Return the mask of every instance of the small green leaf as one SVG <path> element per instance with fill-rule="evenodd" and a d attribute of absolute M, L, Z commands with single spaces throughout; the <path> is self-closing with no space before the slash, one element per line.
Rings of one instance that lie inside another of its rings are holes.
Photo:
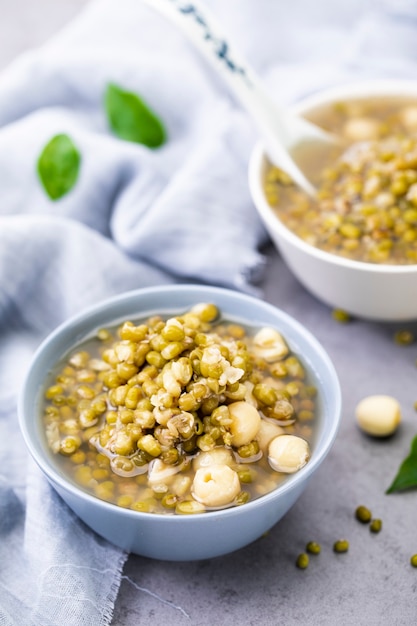
<path fill-rule="evenodd" d="M 400 491 L 414 487 L 417 487 L 417 436 L 415 436 L 412 442 L 410 454 L 402 463 L 394 480 L 386 492 L 388 494 L 398 491 Z"/>
<path fill-rule="evenodd" d="M 166 140 L 166 131 L 160 119 L 149 108 L 137 94 L 126 91 L 114 84 L 108 84 L 105 95 L 105 108 L 110 127 L 117 136 L 122 139 L 133 142 L 143 144 L 151 148 L 156 148 L 162 145 Z"/>
<path fill-rule="evenodd" d="M 37 170 L 41 181 L 46 192 L 51 200 L 57 200 L 69 192 L 74 186 L 78 177 L 81 159 L 80 154 L 69 136 L 65 134 L 58 134 L 51 139 L 44 147 L 37 162 Z"/>

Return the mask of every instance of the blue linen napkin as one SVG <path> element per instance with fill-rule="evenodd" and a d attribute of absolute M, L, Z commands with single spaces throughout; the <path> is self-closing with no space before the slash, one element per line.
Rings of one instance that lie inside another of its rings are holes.
<path fill-rule="evenodd" d="M 249 196 L 246 177 L 248 158 L 256 136 L 252 124 L 196 52 L 173 26 L 137 0 L 98 0 L 91 3 L 75 22 L 39 50 L 25 54 L 0 76 L 0 600 L 0 626 L 109 625 L 126 554 L 95 535 L 78 520 L 47 483 L 28 456 L 17 425 L 16 398 L 33 351 L 47 333 L 82 308 L 121 291 L 165 282 L 200 281 L 253 291 L 265 264 L 258 247 L 266 238 Z M 261 0 L 213 0 L 209 3 L 280 102 L 289 102 L 317 88 L 355 76 L 384 75 L 388 72 L 417 76 L 409 34 L 411 26 L 404 21 L 408 3 L 351 1 L 347 4 L 294 0 L 291 5 Z M 140 95 L 165 123 L 168 138 L 165 145 L 155 150 L 120 139 L 110 131 L 103 105 L 104 90 L 109 82 Z M 39 155 L 52 136 L 67 133 L 82 157 L 76 186 L 56 202 L 49 199 L 35 169 Z M 390 28 L 390 54 L 388 63 L 382 32 Z"/>

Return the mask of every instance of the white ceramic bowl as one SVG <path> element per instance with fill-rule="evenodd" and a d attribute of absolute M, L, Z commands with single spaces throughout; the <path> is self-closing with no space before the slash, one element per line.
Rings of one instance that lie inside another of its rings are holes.
<path fill-rule="evenodd" d="M 209 558 L 228 553 L 244 546 L 259 537 L 279 520 L 295 502 L 329 451 L 336 435 L 341 413 L 341 396 L 337 375 L 327 355 L 315 338 L 296 321 L 269 304 L 243 294 L 222 289 L 202 286 L 179 285 L 144 289 L 128 293 L 104 302 L 63 324 L 48 337 L 35 354 L 22 391 L 19 403 L 19 417 L 22 433 L 31 454 L 51 484 L 75 513 L 89 526 L 99 534 L 120 547 L 141 555 L 164 560 L 189 560 Z M 292 351 L 300 356 L 318 390 L 318 409 L 317 432 L 311 458 L 306 466 L 271 493 L 239 507 L 188 516 L 165 515 L 139 512 L 121 508 L 90 495 L 74 484 L 58 469 L 46 444 L 40 409 L 46 376 L 57 362 L 86 336 L 101 327 L 110 325 L 124 319 L 132 319 L 157 313 L 179 314 L 198 302 L 215 302 L 225 317 L 249 321 L 254 325 L 272 325 L 281 331 L 286 338 Z"/>
<path fill-rule="evenodd" d="M 284 226 L 266 200 L 262 183 L 267 163 L 263 147 L 260 143 L 255 148 L 251 158 L 249 170 L 249 181 L 252 197 L 262 220 L 273 241 L 287 264 L 299 281 L 315 296 L 332 307 L 340 308 L 356 316 L 381 321 L 400 321 L 417 319 L 417 265 L 396 266 L 371 264 L 347 259 L 321 250 L 306 243 Z M 352 99 L 388 96 L 411 97 L 417 99 L 417 81 L 384 80 L 342 85 L 324 90 L 301 101 L 294 108 L 294 112 L 300 115 L 305 115 L 324 105 Z"/>

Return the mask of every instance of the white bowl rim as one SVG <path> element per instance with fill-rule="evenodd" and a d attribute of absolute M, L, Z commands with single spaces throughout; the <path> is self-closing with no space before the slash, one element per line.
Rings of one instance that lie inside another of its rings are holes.
<path fill-rule="evenodd" d="M 380 264 L 358 261 L 340 256 L 323 250 L 307 243 L 295 234 L 284 225 L 267 201 L 263 190 L 261 174 L 267 157 L 265 151 L 264 144 L 260 141 L 255 146 L 250 157 L 248 173 L 250 190 L 256 206 L 267 222 L 273 221 L 281 236 L 294 246 L 306 253 L 327 263 L 359 271 L 364 271 L 379 274 L 412 274 L 417 272 L 417 264 L 398 265 Z M 397 79 L 377 79 L 369 81 L 348 82 L 326 88 L 305 97 L 291 107 L 294 113 L 302 115 L 306 111 L 327 103 L 341 99 L 358 99 L 371 96 L 380 97 L 388 96 L 409 97 L 417 96 L 417 81 Z"/>
<path fill-rule="evenodd" d="M 331 426 L 326 432 L 321 447 L 304 467 L 272 491 L 245 504 L 243 508 L 256 508 L 290 490 L 295 489 L 300 482 L 307 481 L 309 477 L 325 458 L 330 450 L 336 437 L 341 422 L 342 398 L 340 385 L 336 371 L 329 356 L 315 336 L 292 316 L 271 304 L 248 294 L 221 287 L 191 284 L 171 284 L 144 288 L 128 291 L 102 301 L 85 309 L 60 325 L 45 338 L 34 354 L 18 398 L 18 418 L 21 431 L 27 447 L 32 457 L 48 479 L 65 491 L 95 506 L 114 513 L 116 509 L 123 518 L 169 520 L 175 524 L 192 523 L 192 520 L 207 515 L 183 515 L 148 513 L 126 509 L 100 499 L 73 484 L 56 470 L 52 463 L 48 463 L 38 451 L 37 446 L 33 443 L 26 424 L 27 418 L 24 411 L 27 385 L 36 367 L 37 360 L 52 340 L 73 326 L 89 319 L 110 305 L 143 295 L 164 292 L 168 294 L 180 291 L 187 292 L 194 291 L 199 294 L 216 295 L 223 295 L 244 301 L 248 298 L 270 312 L 276 314 L 298 334 L 307 340 L 318 354 L 329 376 L 329 381 L 333 388 L 334 404 L 333 410 L 334 416 Z M 241 514 L 242 507 L 238 506 L 207 512 L 212 520 Z"/>

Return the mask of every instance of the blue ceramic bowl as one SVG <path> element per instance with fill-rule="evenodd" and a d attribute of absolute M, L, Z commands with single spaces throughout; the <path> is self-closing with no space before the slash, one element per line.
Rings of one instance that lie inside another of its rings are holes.
<path fill-rule="evenodd" d="M 181 561 L 211 558 L 237 550 L 255 540 L 279 521 L 295 502 L 329 451 L 334 441 L 341 416 L 341 395 L 338 379 L 331 361 L 317 340 L 299 323 L 271 305 L 247 295 L 219 288 L 189 285 L 176 285 L 143 289 L 124 294 L 99 304 L 61 325 L 44 341 L 35 354 L 19 399 L 19 421 L 24 438 L 31 454 L 51 484 L 71 509 L 90 527 L 101 536 L 125 550 L 156 559 Z M 318 415 L 315 440 L 310 461 L 298 472 L 289 476 L 287 480 L 274 491 L 242 506 L 189 516 L 164 515 L 138 512 L 122 508 L 94 497 L 75 485 L 58 469 L 47 446 L 41 416 L 42 391 L 48 373 L 64 355 L 96 329 L 114 324 L 121 320 L 149 316 L 155 314 L 178 314 L 199 302 L 214 302 L 226 317 L 249 322 L 254 326 L 271 325 L 281 331 L 293 352 L 300 356 L 310 376 L 311 381 L 318 389 Z"/>

